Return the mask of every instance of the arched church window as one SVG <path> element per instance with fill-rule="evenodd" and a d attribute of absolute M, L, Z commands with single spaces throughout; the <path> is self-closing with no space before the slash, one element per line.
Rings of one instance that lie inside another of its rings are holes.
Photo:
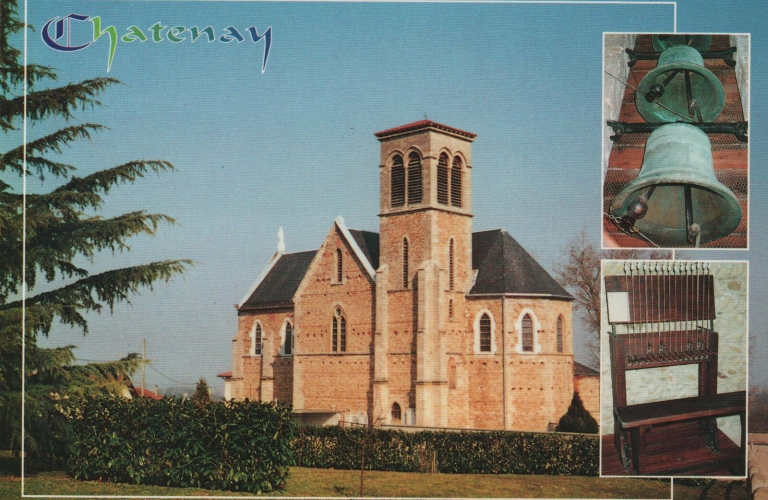
<path fill-rule="evenodd" d="M 284 325 L 281 347 L 281 354 L 287 356 L 291 356 L 293 353 L 294 338 L 293 331 L 293 326 L 290 321 L 286 321 Z"/>
<path fill-rule="evenodd" d="M 409 248 L 408 241 L 405 237 L 403 240 L 403 288 L 408 288 L 409 280 Z"/>
<path fill-rule="evenodd" d="M 523 352 L 533 352 L 534 348 L 533 340 L 533 322 L 531 316 L 527 313 L 522 320 L 522 348 Z"/>
<path fill-rule="evenodd" d="M 462 159 L 458 156 L 454 156 L 451 172 L 451 206 L 462 207 Z"/>
<path fill-rule="evenodd" d="M 479 348 L 480 352 L 491 352 L 491 339 L 492 335 L 491 326 L 491 320 L 488 314 L 484 313 L 481 317 L 479 323 Z"/>
<path fill-rule="evenodd" d="M 346 352 L 346 320 L 341 309 L 336 307 L 332 321 L 332 352 Z"/>
<path fill-rule="evenodd" d="M 561 354 L 564 350 L 563 333 L 563 321 L 562 316 L 559 316 L 557 322 L 557 352 Z"/>
<path fill-rule="evenodd" d="M 399 207 L 405 205 L 405 181 L 406 181 L 404 164 L 401 156 L 398 155 L 393 158 L 393 163 L 391 173 L 391 207 Z"/>
<path fill-rule="evenodd" d="M 441 153 L 439 157 L 437 169 L 437 199 L 438 203 L 446 205 L 449 203 L 449 156 L 445 153 Z"/>
<path fill-rule="evenodd" d="M 393 421 L 400 421 L 401 419 L 401 408 L 400 406 L 396 401 L 392 406 L 391 416 Z"/>
<path fill-rule="evenodd" d="M 255 324 L 251 334 L 251 345 L 250 354 L 253 356 L 260 356 L 262 353 L 262 339 L 263 335 L 261 323 L 257 321 Z"/>
<path fill-rule="evenodd" d="M 408 204 L 414 204 L 421 203 L 422 199 L 422 174 L 421 159 L 418 153 L 413 152 L 409 156 L 407 180 L 407 188 Z"/>

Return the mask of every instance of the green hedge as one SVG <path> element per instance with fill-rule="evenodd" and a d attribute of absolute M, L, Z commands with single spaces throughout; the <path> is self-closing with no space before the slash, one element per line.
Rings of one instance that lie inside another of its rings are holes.
<path fill-rule="evenodd" d="M 265 493 L 280 487 L 287 478 L 289 465 L 293 462 L 291 443 L 295 436 L 295 426 L 290 417 L 290 409 L 284 406 L 255 402 L 202 403 L 172 398 L 157 400 L 145 399 L 101 398 L 84 402 L 71 423 L 75 442 L 69 464 L 71 475 L 77 479 L 109 481 L 182 487 L 194 487 Z"/>
<path fill-rule="evenodd" d="M 512 432 L 408 432 L 376 429 L 367 441 L 365 463 L 366 469 L 389 471 L 422 471 L 429 468 L 434 458 L 437 471 L 443 473 L 523 474 L 576 475 L 593 476 L 598 475 L 599 440 L 598 436 Z M 365 437 L 366 430 L 334 427 L 308 427 L 300 427 L 294 442 L 297 462 L 300 466 L 320 468 L 359 469 L 361 444 L 356 443 Z"/>

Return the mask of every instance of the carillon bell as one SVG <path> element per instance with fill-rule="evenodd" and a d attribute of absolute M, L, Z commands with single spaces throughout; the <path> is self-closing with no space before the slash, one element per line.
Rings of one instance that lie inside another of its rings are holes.
<path fill-rule="evenodd" d="M 646 75 L 639 84 L 635 97 L 636 106 L 642 117 L 649 122 L 673 122 L 688 119 L 694 122 L 712 122 L 720 115 L 725 103 L 725 95 L 722 83 L 711 71 L 705 68 L 702 56 L 695 48 L 685 45 L 677 45 L 666 49 L 660 54 L 657 66 Z"/>
<path fill-rule="evenodd" d="M 701 52 L 708 50 L 710 46 L 712 37 L 711 35 L 696 35 L 674 34 L 659 34 L 657 35 L 652 35 L 652 43 L 654 50 L 661 52 L 673 46 L 684 45 L 690 46 Z"/>
<path fill-rule="evenodd" d="M 647 141 L 641 170 L 637 178 L 625 186 L 614 199 L 611 208 L 611 214 L 620 219 L 627 226 L 635 228 L 657 244 L 667 246 L 682 246 L 703 244 L 726 236 L 736 229 L 742 219 L 742 211 L 736 196 L 716 178 L 713 166 L 711 145 L 706 134 L 694 126 L 682 123 L 672 123 L 660 127 L 651 133 Z"/>

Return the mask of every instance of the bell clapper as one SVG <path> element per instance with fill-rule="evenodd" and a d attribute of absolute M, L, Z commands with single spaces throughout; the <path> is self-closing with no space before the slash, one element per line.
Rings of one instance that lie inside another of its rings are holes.
<path fill-rule="evenodd" d="M 674 69 L 676 70 L 671 71 L 670 75 L 666 77 L 662 83 L 657 83 L 651 86 L 650 90 L 645 94 L 645 98 L 648 102 L 653 103 L 657 99 L 663 96 L 666 88 L 669 84 L 677 75 L 681 71 L 678 69 Z"/>
<path fill-rule="evenodd" d="M 627 213 L 622 218 L 622 222 L 629 227 L 633 227 L 635 222 L 639 219 L 643 218 L 647 213 L 648 209 L 648 201 L 654 191 L 656 186 L 649 186 L 643 190 L 641 194 L 633 200 L 627 205 Z"/>

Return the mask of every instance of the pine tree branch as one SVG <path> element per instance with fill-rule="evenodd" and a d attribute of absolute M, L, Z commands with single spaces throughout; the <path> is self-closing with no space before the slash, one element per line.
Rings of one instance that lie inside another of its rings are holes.
<path fill-rule="evenodd" d="M 82 178 L 74 177 L 66 184 L 56 189 L 53 193 L 67 191 L 96 193 L 100 192 L 106 194 L 113 186 L 128 182 L 133 182 L 139 178 L 143 178 L 148 171 L 152 171 L 158 174 L 162 171 L 173 170 L 175 167 L 169 162 L 162 160 L 139 160 L 130 162 L 108 169 L 103 170 Z"/>
<path fill-rule="evenodd" d="M 41 180 L 44 180 L 44 174 L 46 170 L 57 176 L 63 176 L 76 168 L 68 165 L 47 160 L 38 156 L 51 152 L 61 154 L 63 151 L 62 147 L 76 140 L 83 139 L 91 139 L 91 133 L 109 128 L 101 125 L 88 123 L 64 128 L 46 136 L 27 142 L 26 146 L 28 166 L 34 166 Z M 0 171 L 11 169 L 22 175 L 23 171 L 23 160 L 24 146 L 21 145 L 7 152 L 0 157 Z M 31 175 L 31 171 L 27 170 L 27 175 Z"/>
<path fill-rule="evenodd" d="M 28 92 L 26 103 L 27 119 L 33 121 L 37 121 L 52 116 L 62 117 L 67 120 L 73 117 L 73 110 L 102 105 L 100 101 L 95 97 L 107 87 L 120 81 L 112 78 L 99 77 L 60 87 L 33 92 Z M 3 99 L 0 103 L 0 124 L 5 130 L 13 129 L 13 120 L 22 116 L 24 109 L 24 99 L 22 95 L 9 100 Z"/>
<path fill-rule="evenodd" d="M 112 311 L 117 302 L 130 302 L 130 296 L 140 293 L 141 288 L 153 289 L 153 282 L 160 280 L 167 282 L 175 275 L 183 273 L 194 263 L 189 260 L 168 260 L 138 266 L 108 271 L 87 277 L 55 290 L 38 294 L 26 299 L 26 308 L 37 307 L 38 325 L 48 325 L 48 329 L 40 330 L 47 335 L 50 325 L 46 318 L 58 315 L 63 323 L 80 327 L 87 333 L 87 323 L 79 312 L 100 311 L 104 302 Z M 21 308 L 21 300 L 0 305 L 0 314 L 15 309 Z"/>

